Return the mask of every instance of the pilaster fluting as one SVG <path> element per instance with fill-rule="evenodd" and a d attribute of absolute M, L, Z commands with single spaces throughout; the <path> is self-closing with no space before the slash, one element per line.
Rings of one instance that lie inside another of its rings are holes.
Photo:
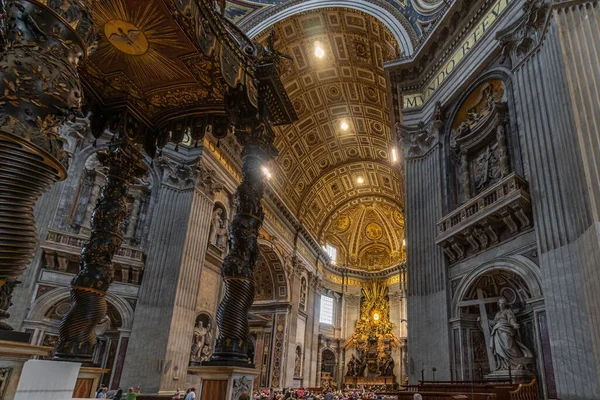
<path fill-rule="evenodd" d="M 600 23 L 599 2 L 583 0 L 567 1 L 527 0 L 523 5 L 523 17 L 499 36 L 506 63 L 512 67 L 517 111 L 531 176 L 530 181 L 532 204 L 535 218 L 540 268 L 543 282 L 552 360 L 546 367 L 547 382 L 555 381 L 557 385 L 547 384 L 547 397 L 584 400 L 600 398 L 600 330 L 599 306 L 600 274 L 598 268 L 600 253 L 597 198 L 598 188 L 596 171 L 600 170 L 598 160 L 598 118 L 597 83 L 600 76 L 595 65 L 598 46 L 597 34 Z"/>
<path fill-rule="evenodd" d="M 447 307 L 448 291 L 446 278 L 447 270 L 442 250 L 435 243 L 437 232 L 436 223 L 442 216 L 442 191 L 440 130 L 443 124 L 442 120 L 436 120 L 436 112 L 431 120 L 425 127 L 402 127 L 398 133 L 404 148 L 406 178 L 405 208 L 413 211 L 406 215 L 407 248 L 408 306 L 408 341 L 411 345 L 409 357 L 411 365 L 416 367 L 409 369 L 409 383 L 417 382 L 420 377 L 420 371 L 422 367 L 429 371 L 434 367 L 439 371 L 436 378 L 450 381 L 449 370 L 450 363 L 449 350 L 448 312 Z"/>
<path fill-rule="evenodd" d="M 0 5 L 0 46 L 2 53 L 0 60 L 0 187 L 0 318 L 6 318 L 14 283 L 32 259 L 37 241 L 36 236 L 33 208 L 40 195 L 54 183 L 66 177 L 66 156 L 62 148 L 63 141 L 59 135 L 60 125 L 68 118 L 72 118 L 80 106 L 82 93 L 76 68 L 78 63 L 92 47 L 97 36 L 84 1 L 76 2 L 56 1 L 47 6 L 34 1 L 3 1 Z M 12 329 L 9 325 L 0 322 L 0 329 Z"/>
<path fill-rule="evenodd" d="M 101 191 L 99 199 L 95 206 L 91 221 L 91 235 L 83 249 L 79 274 L 71 281 L 71 308 L 61 322 L 59 339 L 54 358 L 60 360 L 88 362 L 92 361 L 93 349 L 96 343 L 95 327 L 106 314 L 107 307 L 105 295 L 113 279 L 114 271 L 112 258 L 123 242 L 121 224 L 127 215 L 126 204 L 126 196 L 129 188 L 136 178 L 144 175 L 145 167 L 141 162 L 142 156 L 125 138 L 110 142 L 107 150 L 98 153 L 97 158 L 107 169 L 106 183 Z"/>
<path fill-rule="evenodd" d="M 236 133 L 244 148 L 243 153 L 242 182 L 236 191 L 236 214 L 231 225 L 230 234 L 231 246 L 222 266 L 222 275 L 225 285 L 225 293 L 217 311 L 217 322 L 219 329 L 219 335 L 210 364 L 238 365 L 248 366 L 251 361 L 248 355 L 252 349 L 248 336 L 248 312 L 254 300 L 255 290 L 253 273 L 259 253 L 258 242 L 258 233 L 264 219 L 264 214 L 261 202 L 265 187 L 264 177 L 261 169 L 265 163 L 271 159 L 274 151 L 272 147 L 274 136 L 269 125 L 259 124 L 249 130 Z"/>
<path fill-rule="evenodd" d="M 150 220 L 149 239 L 150 243 L 144 275 L 135 312 L 135 319 L 123 371 L 122 382 L 139 385 L 148 393 L 173 393 L 182 384 L 178 379 L 186 376 L 190 356 L 199 292 L 206 289 L 200 282 L 205 259 L 212 212 L 214 192 L 222 189 L 222 185 L 215 180 L 215 172 L 207 168 L 202 162 L 202 149 L 181 150 L 176 153 L 169 148 L 154 163 L 161 175 L 156 206 Z"/>

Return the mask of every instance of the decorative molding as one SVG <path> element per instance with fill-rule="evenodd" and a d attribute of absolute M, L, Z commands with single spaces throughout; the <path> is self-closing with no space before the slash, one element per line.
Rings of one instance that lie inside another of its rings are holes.
<path fill-rule="evenodd" d="M 439 144 L 441 133 L 441 129 L 443 125 L 441 110 L 441 104 L 438 102 L 433 113 L 431 122 L 427 123 L 421 122 L 415 127 L 407 127 L 400 124 L 396 125 L 399 143 L 402 145 L 406 159 L 417 158 L 422 157 Z"/>
<path fill-rule="evenodd" d="M 544 33 L 550 14 L 551 7 L 546 0 L 526 0 L 522 6 L 523 14 L 519 20 L 506 29 L 497 33 L 497 37 L 502 50 L 503 61 L 508 61 L 513 69 L 517 69 L 533 52 L 543 42 Z"/>
<path fill-rule="evenodd" d="M 450 263 L 455 263 L 470 255 L 475 254 L 530 229 L 533 223 L 531 215 L 531 202 L 527 182 L 515 173 L 513 173 L 465 203 L 442 219 L 438 224 L 438 236 L 435 243 L 442 247 L 447 258 Z"/>

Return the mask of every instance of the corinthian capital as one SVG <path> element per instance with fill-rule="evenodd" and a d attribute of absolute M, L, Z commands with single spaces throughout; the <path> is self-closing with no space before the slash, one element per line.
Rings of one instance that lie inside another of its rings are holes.
<path fill-rule="evenodd" d="M 168 186 L 181 190 L 189 190 L 194 188 L 195 184 L 195 164 L 198 160 L 197 159 L 188 163 L 174 159 L 164 155 L 158 158 L 156 164 L 162 176 L 162 183 Z"/>
<path fill-rule="evenodd" d="M 196 168 L 196 188 L 204 193 L 209 197 L 213 195 L 217 192 L 223 190 L 224 186 L 223 183 L 215 178 L 215 172 L 212 170 L 201 164 Z"/>
<path fill-rule="evenodd" d="M 526 59 L 532 52 L 542 41 L 544 34 L 544 28 L 549 14 L 550 8 L 547 0 L 526 0 L 523 4 L 523 13 L 520 19 L 503 31 L 498 32 L 497 38 L 502 49 L 503 62 L 508 61 L 513 68 L 518 67 L 522 61 Z"/>
<path fill-rule="evenodd" d="M 441 107 L 440 103 L 437 103 L 432 116 L 429 122 L 420 122 L 417 126 L 411 127 L 397 124 L 396 128 L 399 142 L 401 143 L 406 158 L 410 158 L 423 156 L 439 143 L 440 131 L 443 125 Z"/>

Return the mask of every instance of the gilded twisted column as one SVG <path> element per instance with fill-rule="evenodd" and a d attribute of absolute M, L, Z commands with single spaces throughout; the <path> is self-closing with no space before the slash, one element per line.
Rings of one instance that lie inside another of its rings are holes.
<path fill-rule="evenodd" d="M 96 36 L 86 1 L 71 2 L 55 1 L 45 5 L 38 1 L 16 0 L 0 3 L 0 108 L 0 319 L 7 318 L 11 295 L 18 276 L 22 274 L 32 259 L 37 244 L 33 208 L 37 200 L 52 184 L 66 177 L 66 158 L 58 132 L 65 119 L 74 117 L 80 105 L 82 93 L 76 65 L 93 47 Z M 13 329 L 7 324 L 0 321 L 0 329 Z"/>
<path fill-rule="evenodd" d="M 107 291 L 113 279 L 114 272 L 112 258 L 123 242 L 121 225 L 127 215 L 126 204 L 126 196 L 129 188 L 136 178 L 143 175 L 145 168 L 141 163 L 142 155 L 125 139 L 117 139 L 109 144 L 109 149 L 98 153 L 97 158 L 107 169 L 107 178 L 92 216 L 90 237 L 82 251 L 80 270 L 77 276 L 71 281 L 71 309 L 61 321 L 59 340 L 54 356 L 56 360 L 92 362 L 93 349 L 96 343 L 95 327 L 106 314 L 107 307 L 105 297 Z"/>
<path fill-rule="evenodd" d="M 236 192 L 236 214 L 231 225 L 230 232 L 231 248 L 222 265 L 222 275 L 225 285 L 225 295 L 217 310 L 217 322 L 219 329 L 219 336 L 209 365 L 239 365 L 248 366 L 250 362 L 249 355 L 253 350 L 248 339 L 248 312 L 254 300 L 255 290 L 253 273 L 259 253 L 258 240 L 258 233 L 264 219 L 264 214 L 261 202 L 264 192 L 265 185 L 262 166 L 273 157 L 274 152 L 272 148 L 273 134 L 270 128 L 261 123 L 250 131 L 235 133 L 244 147 L 243 153 L 242 182 Z"/>

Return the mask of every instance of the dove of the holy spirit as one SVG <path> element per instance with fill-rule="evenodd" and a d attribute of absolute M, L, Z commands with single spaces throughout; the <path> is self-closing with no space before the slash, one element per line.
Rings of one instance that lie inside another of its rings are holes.
<path fill-rule="evenodd" d="M 142 31 L 134 25 L 128 22 L 121 20 L 111 20 L 106 23 L 104 29 L 105 36 L 114 47 L 127 54 L 134 55 L 144 55 L 148 49 L 148 40 Z"/>

